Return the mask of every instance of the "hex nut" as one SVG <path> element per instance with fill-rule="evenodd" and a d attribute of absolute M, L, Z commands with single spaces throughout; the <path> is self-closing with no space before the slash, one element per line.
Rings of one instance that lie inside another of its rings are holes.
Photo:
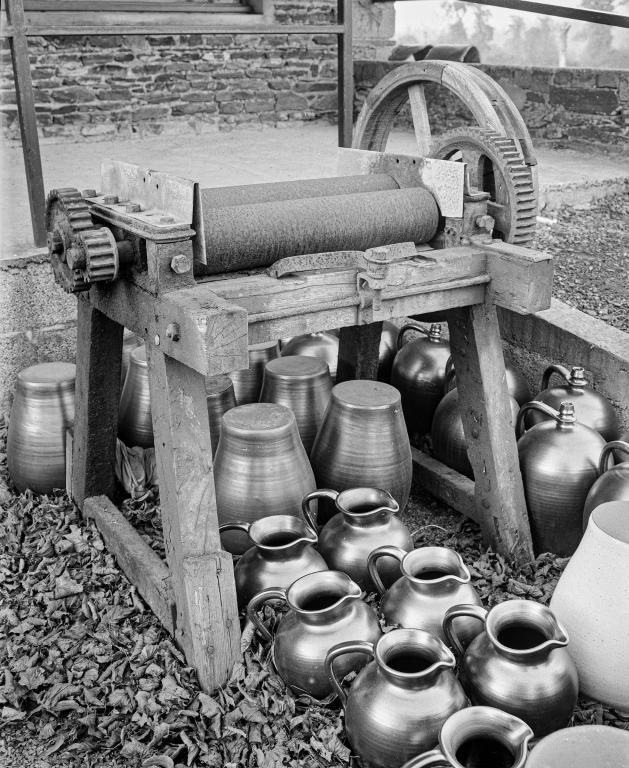
<path fill-rule="evenodd" d="M 120 198 L 116 195 L 104 195 L 103 198 L 103 204 L 108 205 L 113 205 L 118 204 Z"/>
<path fill-rule="evenodd" d="M 192 259 L 190 255 L 184 254 L 177 254 L 172 258 L 170 266 L 172 271 L 179 275 L 189 272 L 192 267 Z"/>
<path fill-rule="evenodd" d="M 81 191 L 81 193 L 82 197 L 87 198 L 92 198 L 97 197 L 97 193 L 95 189 L 85 189 Z"/>
<path fill-rule="evenodd" d="M 180 337 L 180 326 L 176 323 L 169 323 L 166 330 L 166 336 L 170 339 L 175 342 L 179 341 Z"/>
<path fill-rule="evenodd" d="M 132 202 L 128 202 L 125 206 L 125 212 L 130 213 L 136 213 L 141 211 L 141 205 L 138 203 Z"/>

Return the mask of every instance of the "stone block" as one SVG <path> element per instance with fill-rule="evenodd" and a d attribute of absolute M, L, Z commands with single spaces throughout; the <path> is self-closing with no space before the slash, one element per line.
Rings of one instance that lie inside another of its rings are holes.
<path fill-rule="evenodd" d="M 227 115 L 234 115 L 239 113 L 243 111 L 244 107 L 243 102 L 236 102 L 232 101 L 232 102 L 221 103 L 219 106 L 219 113 Z"/>
<path fill-rule="evenodd" d="M 277 95 L 276 108 L 279 111 L 288 111 L 306 109 L 309 107 L 308 102 L 305 97 L 291 92 L 292 93 L 282 93 Z"/>
<path fill-rule="evenodd" d="M 132 119 L 135 121 L 139 121 L 157 119 L 166 117 L 169 113 L 169 108 L 165 106 L 155 105 L 147 105 L 143 106 L 140 106 L 132 110 Z"/>
<path fill-rule="evenodd" d="M 566 110 L 588 114 L 611 114 L 618 108 L 619 104 L 618 96 L 613 90 L 607 89 L 563 88 L 551 86 L 550 93 L 550 104 L 563 106 Z"/>
<path fill-rule="evenodd" d="M 274 111 L 275 107 L 275 100 L 271 98 L 272 99 L 263 99 L 245 100 L 245 111 L 248 113 L 266 113 Z"/>
<path fill-rule="evenodd" d="M 596 79 L 596 84 L 598 88 L 618 88 L 620 80 L 620 73 L 610 70 L 607 71 L 603 71 L 597 74 Z"/>

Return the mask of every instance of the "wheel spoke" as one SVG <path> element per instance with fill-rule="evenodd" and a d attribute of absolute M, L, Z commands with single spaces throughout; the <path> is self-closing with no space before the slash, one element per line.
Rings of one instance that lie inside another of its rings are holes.
<path fill-rule="evenodd" d="M 431 140 L 431 131 L 428 116 L 424 87 L 422 84 L 413 84 L 408 87 L 408 95 L 416 140 L 418 145 L 419 155 L 423 157 L 428 157 Z"/>

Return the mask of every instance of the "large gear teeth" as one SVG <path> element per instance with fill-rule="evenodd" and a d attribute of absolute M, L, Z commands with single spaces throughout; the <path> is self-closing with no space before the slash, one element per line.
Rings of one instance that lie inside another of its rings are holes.
<path fill-rule="evenodd" d="M 118 276 L 119 265 L 118 252 L 116 242 L 112 232 L 106 226 L 98 229 L 87 231 L 80 234 L 78 240 L 85 254 L 85 269 L 87 278 L 90 283 L 109 281 L 113 280 Z"/>
<path fill-rule="evenodd" d="M 73 188 L 53 189 L 49 194 L 47 200 L 47 228 L 50 229 L 48 225 L 50 222 L 50 213 L 54 203 L 58 203 L 63 210 L 70 230 L 74 234 L 94 227 L 88 205 L 79 192 Z"/>
<path fill-rule="evenodd" d="M 70 188 L 53 189 L 47 197 L 46 216 L 50 260 L 56 280 L 66 292 L 76 293 L 88 290 L 90 286 L 82 269 L 67 265 L 67 255 L 76 244 L 77 238 L 80 234 L 87 232 L 94 228 L 89 207 L 77 189 Z"/>

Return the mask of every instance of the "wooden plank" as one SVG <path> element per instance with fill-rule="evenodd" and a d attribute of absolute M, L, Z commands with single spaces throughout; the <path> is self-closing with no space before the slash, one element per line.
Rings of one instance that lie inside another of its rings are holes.
<path fill-rule="evenodd" d="M 234 577 L 230 557 L 221 550 L 213 476 L 211 441 L 204 376 L 162 353 L 160 349 L 149 343 L 147 347 L 151 401 L 165 545 L 177 607 L 175 637 L 184 650 L 188 663 L 196 668 L 201 686 L 209 692 L 226 682 L 235 661 L 240 658 L 240 637 Z"/>
<path fill-rule="evenodd" d="M 83 12 L 94 13 L 105 11 L 113 12 L 118 11 L 127 12 L 160 13 L 167 12 L 190 13 L 251 13 L 252 9 L 246 4 L 237 0 L 211 0 L 211 2 L 195 2 L 191 0 L 185 0 L 181 2 L 174 2 L 166 0 L 24 0 L 24 8 L 26 12 L 45 11 L 49 13 L 66 12 L 79 13 Z"/>
<path fill-rule="evenodd" d="M 28 47 L 24 26 L 25 24 L 22 0 L 7 0 L 6 5 L 7 20 L 12 30 L 12 35 L 9 40 L 14 78 L 14 82 L 29 202 L 34 243 L 37 246 L 45 246 L 47 239 L 45 224 L 45 194 L 33 90 L 32 85 Z"/>
<path fill-rule="evenodd" d="M 408 87 L 408 93 L 415 136 L 418 147 L 418 152 L 421 157 L 428 157 L 430 153 L 431 139 L 431 130 L 429 122 L 424 86 L 420 84 L 415 84 Z"/>
<path fill-rule="evenodd" d="M 351 147 L 353 134 L 354 84 L 353 72 L 352 29 L 352 0 L 337 0 L 337 22 L 343 26 L 343 33 L 338 35 L 337 41 L 338 69 L 337 75 L 338 79 L 338 147 Z"/>
<path fill-rule="evenodd" d="M 374 322 L 367 325 L 357 325 L 341 328 L 339 339 L 339 349 L 337 375 L 336 381 L 339 382 L 356 379 L 363 379 L 376 380 L 378 372 L 379 350 L 383 322 Z"/>
<path fill-rule="evenodd" d="M 527 314 L 546 309 L 551 305 L 552 282 L 554 266 L 552 256 L 545 252 L 524 248 L 499 241 L 484 245 L 487 256 L 487 270 L 491 278 L 490 294 L 495 304 L 521 314 Z"/>
<path fill-rule="evenodd" d="M 484 541 L 503 555 L 518 561 L 531 561 L 533 557 L 532 543 L 509 401 L 501 342 L 495 307 L 489 303 L 448 312 L 451 351 L 457 375 L 460 409 L 468 447 L 468 453 L 475 477 L 475 492 Z"/>
<path fill-rule="evenodd" d="M 441 463 L 432 457 L 411 446 L 414 471 L 414 476 L 422 489 L 427 491 L 440 501 L 446 504 L 455 510 L 479 523 L 482 519 L 476 504 L 474 481 Z"/>
<path fill-rule="evenodd" d="M 175 629 L 174 620 L 176 608 L 170 583 L 170 575 L 167 565 L 151 547 L 146 543 L 113 503 L 105 496 L 86 498 L 83 510 L 85 516 L 94 519 L 107 548 L 114 556 L 119 566 L 169 633 L 174 636 Z"/>
<path fill-rule="evenodd" d="M 91 305 L 87 296 L 83 296 L 78 300 L 76 371 L 76 401 L 72 461 L 72 498 L 81 509 L 86 498 L 103 495 L 112 496 L 115 485 L 115 455 L 120 387 L 123 326 L 103 314 Z"/>

